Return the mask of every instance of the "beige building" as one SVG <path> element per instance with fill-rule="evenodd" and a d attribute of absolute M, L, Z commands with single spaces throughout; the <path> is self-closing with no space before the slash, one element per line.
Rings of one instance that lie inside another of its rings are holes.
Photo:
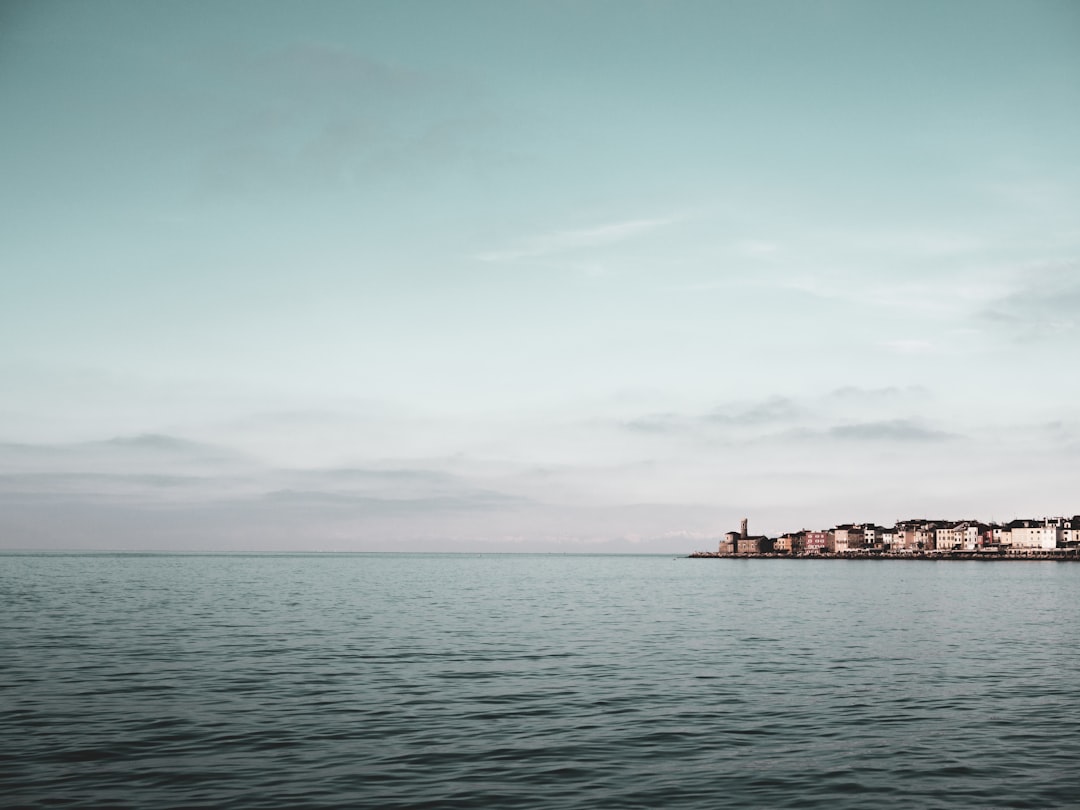
<path fill-rule="evenodd" d="M 753 555 L 758 554 L 768 553 L 772 551 L 772 542 L 767 536 L 751 536 L 743 538 L 739 538 L 737 545 L 737 554 L 749 554 Z"/>
<path fill-rule="evenodd" d="M 718 552 L 722 556 L 738 554 L 759 554 L 771 552 L 773 548 L 771 540 L 765 536 L 749 536 L 748 531 L 748 519 L 742 518 L 739 532 L 730 531 L 725 534 L 724 540 L 720 542 Z"/>
<path fill-rule="evenodd" d="M 781 553 L 795 554 L 803 552 L 805 547 L 804 536 L 804 532 L 796 532 L 783 535 L 778 538 L 774 541 L 774 551 Z"/>
<path fill-rule="evenodd" d="M 740 536 L 739 532 L 730 531 L 725 534 L 724 539 L 719 543 L 718 554 L 725 556 L 729 556 L 737 553 L 737 543 Z"/>
<path fill-rule="evenodd" d="M 915 533 L 915 537 L 916 547 L 923 550 L 932 550 L 936 548 L 936 522 L 927 522 L 916 528 Z"/>
<path fill-rule="evenodd" d="M 862 528 L 853 524 L 844 524 L 833 529 L 834 543 L 834 549 L 836 553 L 842 553 L 851 550 L 856 550 L 864 547 L 865 539 Z"/>
<path fill-rule="evenodd" d="M 979 547 L 982 533 L 988 527 L 975 521 L 961 521 L 945 524 L 937 528 L 935 540 L 937 549 L 942 550 L 971 551 L 975 550 Z"/>
<path fill-rule="evenodd" d="M 954 529 L 958 524 L 951 522 L 939 523 L 935 528 L 934 533 L 934 549 L 941 551 L 950 551 L 959 549 L 954 533 Z"/>
<path fill-rule="evenodd" d="M 916 538 L 916 531 L 918 527 L 918 522 L 898 522 L 893 530 L 892 551 L 913 551 L 918 549 Z"/>

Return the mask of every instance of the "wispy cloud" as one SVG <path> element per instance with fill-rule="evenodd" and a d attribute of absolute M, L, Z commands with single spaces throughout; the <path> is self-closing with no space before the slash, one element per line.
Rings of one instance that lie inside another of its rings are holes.
<path fill-rule="evenodd" d="M 925 399 L 931 397 L 931 392 L 923 386 L 916 385 L 900 386 L 887 386 L 875 388 L 868 388 L 848 385 L 832 390 L 827 396 L 831 399 L 869 403 L 886 402 L 894 402 L 901 398 L 912 398 L 917 397 Z"/>
<path fill-rule="evenodd" d="M 934 351 L 934 345 L 931 341 L 922 339 L 896 339 L 883 342 L 882 346 L 891 352 L 904 355 L 913 355 L 930 353 Z"/>
<path fill-rule="evenodd" d="M 527 239 L 512 247 L 475 254 L 475 259 L 486 262 L 508 262 L 529 259 L 616 244 L 675 223 L 674 218 L 654 218 L 650 219 L 635 219 L 601 225 L 588 228 L 554 231 Z"/>
<path fill-rule="evenodd" d="M 731 402 L 700 413 L 656 412 L 620 422 L 622 428 L 637 434 L 682 443 L 689 437 L 697 447 L 724 447 L 728 449 L 750 446 L 788 447 L 825 442 L 836 448 L 858 442 L 935 442 L 958 438 L 957 434 L 941 428 L 918 407 L 933 398 L 930 392 L 917 386 L 870 388 L 848 386 L 818 396 L 802 397 L 774 396 L 754 402 Z"/>
<path fill-rule="evenodd" d="M 888 230 L 828 231 L 820 232 L 815 236 L 816 240 L 829 246 L 830 250 L 836 251 L 916 257 L 948 257 L 975 253 L 987 248 L 987 241 L 979 234 L 972 232 L 926 228 Z"/>
<path fill-rule="evenodd" d="M 735 403 L 718 406 L 703 414 L 683 414 L 672 412 L 661 412 L 642 415 L 622 422 L 622 426 L 634 432 L 650 434 L 672 434 L 715 427 L 751 428 L 792 422 L 804 414 L 804 409 L 794 400 L 788 397 L 776 396 L 754 402 Z"/>
<path fill-rule="evenodd" d="M 264 494 L 263 500 L 278 504 L 302 507 L 329 508 L 354 510 L 361 513 L 384 513 L 406 516 L 414 516 L 421 513 L 460 511 L 489 510 L 511 508 L 528 503 L 527 499 L 506 495 L 501 493 L 479 490 L 462 494 L 409 498 L 386 498 L 343 492 L 334 492 L 291 490 L 277 490 Z"/>
<path fill-rule="evenodd" d="M 736 244 L 736 250 L 740 255 L 751 258 L 766 258 L 775 255 L 780 249 L 778 245 L 772 242 L 761 240 L 745 240 Z"/>
<path fill-rule="evenodd" d="M 847 440 L 870 441 L 911 441 L 928 442 L 948 440 L 958 437 L 954 434 L 929 428 L 907 419 L 891 420 L 848 424 L 835 426 L 827 431 L 830 437 Z"/>
<path fill-rule="evenodd" d="M 792 398 L 775 396 L 764 400 L 741 407 L 734 408 L 726 407 L 716 408 L 706 416 L 707 420 L 714 423 L 738 425 L 755 425 L 790 421 L 802 415 L 804 410 Z"/>
<path fill-rule="evenodd" d="M 937 319 L 967 317 L 999 296 L 1007 289 L 1001 282 L 994 279 L 969 279 L 949 277 L 943 279 L 914 282 L 883 281 L 871 273 L 865 278 L 858 276 L 831 279 L 812 276 L 796 277 L 767 282 L 769 286 L 829 301 L 844 302 L 885 312 L 898 312 L 910 316 L 928 317 Z"/>
<path fill-rule="evenodd" d="M 1012 289 L 1007 293 L 989 302 L 979 314 L 982 321 L 992 324 L 994 329 L 1022 341 L 1075 334 L 1080 322 L 1080 262 L 1071 261 L 1026 268 L 1018 273 Z"/>
<path fill-rule="evenodd" d="M 24 445 L 0 444 L 0 503 L 97 503 L 150 509 L 180 505 L 284 503 L 343 507 L 408 514 L 411 509 L 492 509 L 520 504 L 524 497 L 477 483 L 472 477 L 457 475 L 441 469 L 380 464 L 365 467 L 279 468 L 260 463 L 223 448 L 158 433 L 65 445 Z"/>

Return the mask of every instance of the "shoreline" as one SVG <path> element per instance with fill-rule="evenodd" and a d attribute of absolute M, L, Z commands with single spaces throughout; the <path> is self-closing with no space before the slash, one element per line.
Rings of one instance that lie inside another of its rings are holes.
<path fill-rule="evenodd" d="M 925 552 L 894 554 L 885 552 L 877 553 L 846 553 L 789 554 L 767 553 L 722 554 L 715 552 L 694 552 L 686 556 L 687 559 L 773 559 L 824 560 L 923 561 L 966 561 L 1007 562 L 1045 561 L 1062 562 L 1080 562 L 1080 552 L 1070 549 L 1059 553 L 1013 553 L 1009 554 L 978 552 Z"/>

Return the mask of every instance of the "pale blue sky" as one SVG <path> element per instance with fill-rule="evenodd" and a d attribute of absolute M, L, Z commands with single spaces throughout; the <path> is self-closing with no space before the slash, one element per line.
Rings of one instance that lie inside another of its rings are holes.
<path fill-rule="evenodd" d="M 0 544 L 211 547 L 460 548 L 645 548 L 686 551 L 749 514 L 762 531 L 930 514 L 986 517 L 1080 512 L 1080 388 L 1074 368 L 1080 342 L 1080 11 L 1076 2 L 776 3 L 656 2 L 137 3 L 9 2 L 0 13 L 0 492 Z"/>

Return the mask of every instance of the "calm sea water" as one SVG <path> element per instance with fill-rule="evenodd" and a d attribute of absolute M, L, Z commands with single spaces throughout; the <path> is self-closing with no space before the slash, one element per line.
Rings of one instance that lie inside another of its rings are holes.
<path fill-rule="evenodd" d="M 1080 565 L 1040 563 L 693 560 L 665 557 L 480 555 L 0 555 L 0 803 L 7 807 L 376 807 L 381 808 L 1080 807 Z"/>

